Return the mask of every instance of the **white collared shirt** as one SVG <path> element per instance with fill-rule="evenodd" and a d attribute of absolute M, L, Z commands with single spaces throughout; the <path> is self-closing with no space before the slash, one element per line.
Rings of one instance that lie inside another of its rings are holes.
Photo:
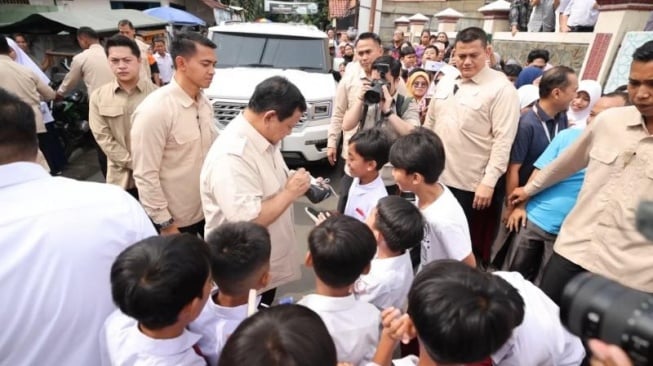
<path fill-rule="evenodd" d="M 335 344 L 339 362 L 347 362 L 357 365 L 364 365 L 373 358 L 379 338 L 380 319 L 380 312 L 372 304 L 356 300 L 354 295 L 343 297 L 331 297 L 315 294 L 304 296 L 298 303 L 309 308 L 317 313 L 323 320 Z"/>
<path fill-rule="evenodd" d="M 170 82 L 174 73 L 173 61 L 170 54 L 167 51 L 163 57 L 157 51 L 153 55 L 157 63 L 159 70 L 159 75 L 162 82 L 166 84 Z"/>
<path fill-rule="evenodd" d="M 494 365 L 503 366 L 538 365 L 565 366 L 575 366 L 581 364 L 585 354 L 581 340 L 567 331 L 560 321 L 558 306 L 551 300 L 537 287 L 525 279 L 517 272 L 494 272 L 493 274 L 502 278 L 519 291 L 525 305 L 525 310 L 523 322 L 513 330 L 513 334 L 501 348 L 491 356 Z"/>
<path fill-rule="evenodd" d="M 599 10 L 594 7 L 595 0 L 570 0 L 563 14 L 568 16 L 567 24 L 569 27 L 576 26 L 594 26 L 598 20 Z"/>
<path fill-rule="evenodd" d="M 0 356 L 0 363 L 4 365 L 96 365 L 100 363 L 98 335 L 105 319 L 115 308 L 111 296 L 109 277 L 111 265 L 120 252 L 135 242 L 156 234 L 150 221 L 136 200 L 118 186 L 78 181 L 61 177 L 53 178 L 36 163 L 20 162 L 0 165 L 0 288 Z"/>
<path fill-rule="evenodd" d="M 210 365 L 217 365 L 221 352 L 229 337 L 235 330 L 241 322 L 247 318 L 248 304 L 232 307 L 227 307 L 219 305 L 214 300 L 217 296 L 218 290 L 216 290 L 209 299 L 197 319 L 189 324 L 188 330 L 203 335 L 198 344 L 203 354 L 208 360 Z M 257 299 L 257 303 L 260 302 L 260 295 Z"/>
<path fill-rule="evenodd" d="M 380 259 L 376 258 L 371 261 L 371 267 L 370 272 L 366 275 L 361 275 L 354 285 L 354 293 L 357 300 L 368 302 L 372 304 L 381 310 L 391 307 L 399 309 L 404 309 L 407 301 L 407 295 L 414 277 L 410 255 L 407 250 L 404 254 L 394 257 Z"/>
<path fill-rule="evenodd" d="M 147 336 L 140 331 L 136 320 L 116 310 L 106 320 L 100 339 L 103 365 L 122 366 L 136 365 L 141 366 L 175 366 L 179 365 L 190 366 L 207 366 L 206 360 L 195 351 L 192 347 L 200 341 L 201 335 L 185 330 L 180 336 L 170 339 L 155 339 Z"/>
<path fill-rule="evenodd" d="M 371 212 L 377 205 L 380 199 L 387 196 L 387 190 L 380 173 L 372 182 L 362 185 L 359 178 L 355 177 L 349 190 L 348 196 L 344 212 L 345 215 L 352 217 L 362 222 L 364 222 Z"/>

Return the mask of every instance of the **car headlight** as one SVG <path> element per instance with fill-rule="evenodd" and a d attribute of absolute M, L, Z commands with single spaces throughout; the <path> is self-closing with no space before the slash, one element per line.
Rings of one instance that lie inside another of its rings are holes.
<path fill-rule="evenodd" d="M 308 120 L 317 120 L 331 117 L 332 103 L 329 99 L 329 101 L 321 101 L 309 103 L 309 111 Z"/>

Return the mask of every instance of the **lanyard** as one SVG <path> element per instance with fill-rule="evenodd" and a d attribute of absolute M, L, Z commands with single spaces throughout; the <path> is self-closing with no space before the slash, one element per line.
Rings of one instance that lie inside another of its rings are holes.
<path fill-rule="evenodd" d="M 533 111 L 536 117 L 540 122 L 541 123 L 547 138 L 547 139 L 550 144 L 552 140 L 552 138 L 548 129 L 548 127 L 544 121 L 541 118 L 538 113 L 538 108 L 537 110 L 535 103 L 532 107 L 532 111 Z M 555 119 L 554 120 L 555 124 L 554 137 L 556 136 L 559 130 L 559 125 Z"/>

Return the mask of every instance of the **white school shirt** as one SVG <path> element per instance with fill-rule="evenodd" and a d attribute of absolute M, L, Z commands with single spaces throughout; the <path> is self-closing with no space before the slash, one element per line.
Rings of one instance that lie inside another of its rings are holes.
<path fill-rule="evenodd" d="M 100 336 L 100 344 L 102 355 L 102 365 L 123 366 L 175 366 L 179 365 L 198 366 L 207 366 L 206 360 L 195 351 L 192 347 L 200 341 L 201 335 L 186 330 L 178 337 L 170 339 L 155 339 L 147 336 L 140 331 L 136 320 L 117 310 L 107 318 L 102 332 Z"/>
<path fill-rule="evenodd" d="M 517 289 L 525 304 L 524 320 L 518 327 L 514 329 L 512 335 L 504 345 L 491 356 L 494 365 L 501 366 L 546 365 L 551 366 L 576 366 L 581 364 L 585 354 L 581 340 L 567 331 L 560 321 L 558 306 L 533 284 L 525 279 L 517 272 L 499 272 L 492 273 L 507 281 L 512 286 Z"/>
<path fill-rule="evenodd" d="M 404 309 L 407 301 L 407 296 L 414 277 L 410 255 L 408 251 L 403 254 L 395 257 L 380 259 L 376 258 L 371 261 L 371 268 L 369 273 L 365 275 L 361 275 L 354 285 L 354 294 L 357 300 L 364 301 L 372 304 L 380 310 L 390 307 L 394 307 L 398 309 Z"/>
<path fill-rule="evenodd" d="M 354 178 L 350 188 L 344 214 L 364 222 L 371 212 L 377 205 L 378 201 L 382 198 L 387 196 L 387 190 L 380 174 L 370 183 L 364 185 L 360 184 L 360 178 Z"/>
<path fill-rule="evenodd" d="M 427 224 L 426 232 L 421 244 L 421 267 L 435 260 L 446 259 L 462 260 L 468 256 L 472 251 L 471 239 L 467 222 L 464 212 L 459 203 L 448 188 L 438 182 L 443 189 L 443 193 L 436 200 L 423 210 L 421 210 Z"/>
<path fill-rule="evenodd" d="M 221 352 L 229 337 L 235 330 L 248 316 L 248 304 L 232 307 L 226 307 L 217 304 L 214 299 L 218 291 L 216 290 L 209 299 L 197 319 L 189 324 L 188 330 L 203 335 L 198 344 L 202 353 L 208 360 L 210 365 L 217 365 Z M 260 301 L 260 295 L 257 299 L 258 304 Z"/>
<path fill-rule="evenodd" d="M 153 55 L 157 63 L 159 70 L 159 76 L 162 82 L 166 84 L 170 82 L 174 74 L 173 61 L 170 54 L 167 51 L 163 57 L 157 51 Z"/>
<path fill-rule="evenodd" d="M 112 301 L 109 277 L 111 266 L 117 255 L 133 243 L 156 234 L 151 222 L 138 202 L 119 187 L 102 183 L 83 182 L 61 177 L 52 177 L 38 164 L 25 162 L 0 165 L 0 283 L 0 364 L 16 366 L 27 365 L 100 365 L 98 337 L 105 319 L 116 308 Z"/>
<path fill-rule="evenodd" d="M 311 294 L 302 298 L 298 303 L 314 311 L 320 316 L 334 341 L 337 350 L 338 362 L 349 362 L 355 365 L 363 365 L 372 360 L 379 340 L 381 319 L 379 310 L 371 304 L 356 300 L 354 295 L 343 297 L 331 297 L 315 294 Z"/>

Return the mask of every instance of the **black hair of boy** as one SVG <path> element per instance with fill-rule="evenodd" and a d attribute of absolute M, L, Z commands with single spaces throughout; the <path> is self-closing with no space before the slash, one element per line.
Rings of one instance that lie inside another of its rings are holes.
<path fill-rule="evenodd" d="M 399 54 L 401 59 L 402 58 L 406 56 L 416 54 L 416 53 L 415 49 L 411 46 L 410 45 L 406 45 L 402 47 L 401 48 Z"/>
<path fill-rule="evenodd" d="M 388 248 L 394 252 L 404 253 L 408 249 L 418 246 L 424 237 L 425 223 L 423 216 L 419 209 L 411 202 L 397 195 L 385 197 L 379 200 L 376 209 L 376 215 L 374 225 L 376 230 L 381 233 Z"/>
<path fill-rule="evenodd" d="M 419 128 L 406 135 L 400 137 L 395 141 L 390 150 L 390 161 L 394 168 L 405 170 L 407 174 L 417 173 L 423 176 L 426 184 L 435 184 L 438 180 L 445 167 L 445 152 L 443 144 L 439 136 L 429 129 Z"/>
<path fill-rule="evenodd" d="M 507 64 L 503 67 L 503 71 L 505 75 L 509 77 L 513 77 L 517 78 L 523 69 L 520 65 L 514 64 Z"/>
<path fill-rule="evenodd" d="M 209 247 L 211 263 L 211 272 L 214 281 L 222 293 L 229 295 L 236 295 L 247 293 L 250 288 L 247 283 L 261 268 L 269 263 L 271 251 L 271 245 L 269 232 L 265 227 L 251 222 L 229 222 L 221 225 L 209 233 L 206 240 Z"/>
<path fill-rule="evenodd" d="M 140 241 L 126 249 L 117 257 L 112 266 L 110 274 L 113 300 L 123 313 L 135 319 L 146 328 L 156 330 L 172 325 L 178 320 L 178 316 L 182 309 L 196 298 L 201 298 L 210 272 L 209 251 L 205 242 L 195 236 L 188 234 L 177 234 L 168 236 L 154 236 Z"/>
<path fill-rule="evenodd" d="M 243 321 L 228 339 L 222 351 L 218 366 L 334 366 L 337 362 L 336 347 L 323 321 L 315 312 L 304 306 L 287 304 L 275 306 L 261 311 Z"/>
<path fill-rule="evenodd" d="M 408 313 L 416 328 L 419 340 L 434 362 L 445 364 L 452 363 L 468 363 L 481 361 L 500 349 L 511 336 L 513 329 L 523 322 L 524 314 L 524 302 L 517 290 L 502 278 L 470 267 L 459 261 L 449 260 L 439 260 L 425 265 L 415 278 L 408 296 Z"/>
<path fill-rule="evenodd" d="M 342 288 L 352 285 L 370 263 L 376 252 L 376 241 L 372 232 L 366 224 L 354 218 L 344 215 L 330 217 L 312 230 L 308 238 L 309 249 L 312 259 L 314 270 L 318 278 L 328 286 L 335 288 Z"/>
<path fill-rule="evenodd" d="M 389 161 L 389 153 L 391 145 L 390 141 L 386 133 L 382 130 L 378 128 L 360 130 L 350 138 L 349 145 L 355 144 L 355 152 L 359 155 L 367 162 L 372 161 L 376 161 L 376 170 L 378 171 Z"/>

